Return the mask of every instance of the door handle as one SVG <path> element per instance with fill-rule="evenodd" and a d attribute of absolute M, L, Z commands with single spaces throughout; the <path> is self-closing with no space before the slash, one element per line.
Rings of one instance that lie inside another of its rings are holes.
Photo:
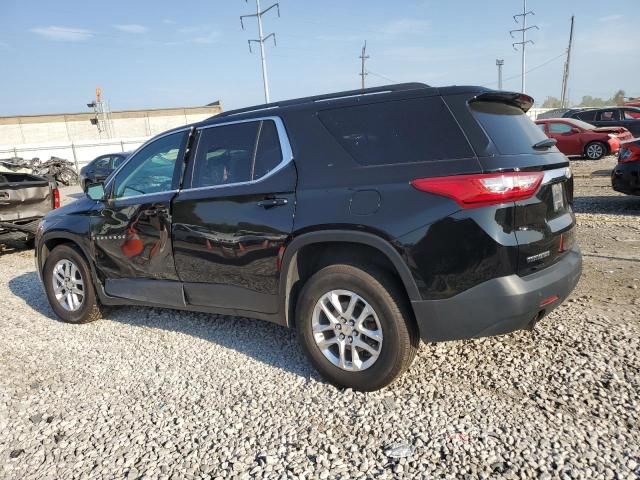
<path fill-rule="evenodd" d="M 266 209 L 278 206 L 282 206 L 288 204 L 288 200 L 285 198 L 269 198 L 258 202 L 258 206 L 260 206 Z"/>
<path fill-rule="evenodd" d="M 153 216 L 157 215 L 166 214 L 169 212 L 168 208 L 164 207 L 153 207 L 143 211 L 144 214 L 148 216 Z"/>

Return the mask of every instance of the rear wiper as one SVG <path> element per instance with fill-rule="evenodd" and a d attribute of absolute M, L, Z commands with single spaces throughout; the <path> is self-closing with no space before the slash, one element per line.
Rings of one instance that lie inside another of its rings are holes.
<path fill-rule="evenodd" d="M 542 140 L 534 144 L 532 148 L 536 150 L 545 150 L 550 148 L 556 145 L 557 141 L 557 140 L 552 138 L 548 138 L 543 140 Z"/>

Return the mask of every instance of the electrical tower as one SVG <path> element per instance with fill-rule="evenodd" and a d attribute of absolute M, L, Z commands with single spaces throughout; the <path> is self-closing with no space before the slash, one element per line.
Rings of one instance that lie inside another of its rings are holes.
<path fill-rule="evenodd" d="M 103 100 L 101 87 L 96 87 L 96 98 L 86 106 L 93 109 L 95 117 L 90 119 L 91 124 L 96 126 L 99 134 L 99 138 L 103 138 L 103 134 L 107 138 L 113 138 L 114 134 L 114 131 L 110 108 L 107 102 Z"/>
<path fill-rule="evenodd" d="M 252 39 L 248 40 L 249 50 L 252 54 L 251 45 L 252 42 L 259 43 L 260 47 L 262 73 L 264 89 L 265 103 L 270 103 L 270 99 L 269 90 L 267 70 L 264 44 L 270 37 L 273 38 L 274 45 L 276 45 L 276 38 L 275 33 L 271 33 L 264 37 L 263 31 L 262 16 L 275 7 L 277 9 L 278 17 L 280 17 L 279 3 L 274 4 L 264 10 L 261 11 L 260 0 L 256 0 L 256 13 L 254 14 L 240 16 L 241 26 L 244 31 L 244 27 L 243 18 L 256 17 L 258 25 L 259 39 Z"/>
<path fill-rule="evenodd" d="M 531 40 L 527 40 L 526 35 L 527 31 L 534 28 L 539 30 L 538 25 L 532 25 L 527 27 L 527 16 L 536 14 L 532 11 L 527 11 L 527 0 L 523 0 L 523 13 L 514 15 L 513 18 L 516 23 L 519 23 L 517 18 L 521 17 L 522 23 L 522 28 L 512 30 L 509 32 L 512 38 L 514 38 L 514 32 L 521 32 L 521 41 L 512 43 L 513 48 L 517 51 L 517 47 L 519 44 L 521 52 L 521 92 L 525 94 L 526 86 L 526 45 L 535 43 Z"/>
<path fill-rule="evenodd" d="M 502 79 L 502 68 L 504 64 L 504 59 L 496 59 L 496 63 L 498 70 L 498 90 L 502 90 L 503 86 Z"/>
<path fill-rule="evenodd" d="M 365 90 L 365 76 L 368 74 L 365 69 L 365 61 L 370 57 L 365 54 L 366 52 L 366 39 L 362 48 L 360 57 L 361 61 L 361 73 L 359 74 L 361 77 L 361 89 Z"/>
<path fill-rule="evenodd" d="M 569 38 L 569 42 L 567 50 L 567 54 L 564 69 L 562 82 L 561 103 L 561 108 L 567 108 L 568 106 L 569 100 L 567 95 L 570 64 L 570 59 L 572 46 L 574 27 L 574 17 L 572 14 L 571 20 L 570 33 Z"/>

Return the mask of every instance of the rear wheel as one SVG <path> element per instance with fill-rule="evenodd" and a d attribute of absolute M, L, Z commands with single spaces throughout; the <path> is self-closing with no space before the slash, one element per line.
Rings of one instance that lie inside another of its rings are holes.
<path fill-rule="evenodd" d="M 69 323 L 87 323 L 101 318 L 102 314 L 101 307 L 96 297 L 88 264 L 83 256 L 74 247 L 67 245 L 59 245 L 47 257 L 43 271 L 43 281 L 46 293 L 50 304 L 57 316 L 62 320 Z"/>
<path fill-rule="evenodd" d="M 592 142 L 587 144 L 585 148 L 585 155 L 587 159 L 593 160 L 597 160 L 601 158 L 606 154 L 607 150 L 606 146 L 601 142 Z"/>
<path fill-rule="evenodd" d="M 340 264 L 327 266 L 313 275 L 306 283 L 301 293 L 297 308 L 296 319 L 299 340 L 309 359 L 323 377 L 334 385 L 365 391 L 377 390 L 390 383 L 407 369 L 415 357 L 419 343 L 419 337 L 405 299 L 393 278 L 384 271 L 364 266 Z"/>

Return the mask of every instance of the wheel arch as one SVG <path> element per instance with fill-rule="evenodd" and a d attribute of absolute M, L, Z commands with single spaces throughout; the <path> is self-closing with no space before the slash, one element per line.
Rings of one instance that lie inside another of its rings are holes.
<path fill-rule="evenodd" d="M 299 280 L 305 281 L 305 272 L 299 272 L 299 253 L 309 246 L 328 247 L 338 244 L 347 247 L 353 247 L 362 246 L 382 254 L 384 259 L 392 269 L 392 273 L 396 275 L 405 291 L 409 300 L 420 300 L 421 297 L 413 276 L 398 250 L 387 240 L 374 234 L 366 232 L 343 230 L 322 230 L 303 234 L 294 238 L 287 246 L 282 256 L 280 272 L 280 294 L 282 301 L 282 319 L 285 325 L 290 327 L 294 325 L 294 314 L 297 296 L 301 287 Z M 319 264 L 324 263 L 320 259 Z M 328 256 L 333 256 L 333 252 Z"/>
<path fill-rule="evenodd" d="M 81 240 L 75 235 L 73 233 L 61 231 L 56 231 L 52 232 L 49 232 L 43 236 L 36 248 L 37 248 L 36 253 L 37 265 L 39 272 L 42 272 L 47 257 L 57 246 L 65 244 L 70 245 L 78 249 L 85 258 L 87 262 L 92 275 L 95 281 L 95 271 L 90 253 Z"/>

